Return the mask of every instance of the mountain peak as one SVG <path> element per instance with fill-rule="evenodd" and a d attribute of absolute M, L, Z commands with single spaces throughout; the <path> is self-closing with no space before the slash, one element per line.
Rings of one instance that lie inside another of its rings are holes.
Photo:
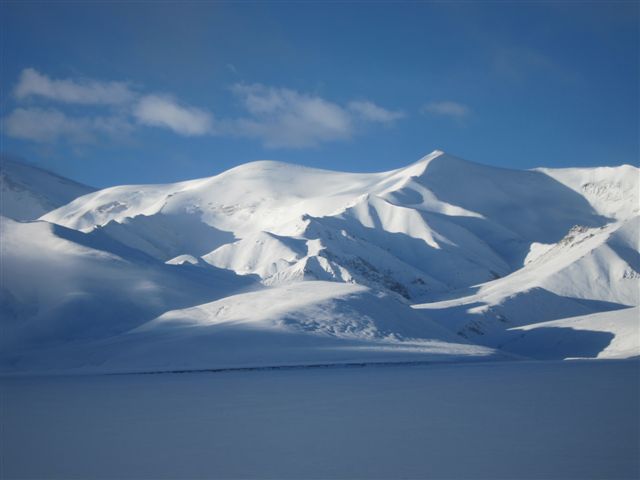
<path fill-rule="evenodd" d="M 412 164 L 412 165 L 419 164 L 425 164 L 425 165 L 429 163 L 433 160 L 439 157 L 447 155 L 443 150 L 437 149 L 436 149 L 420 158 L 420 159 Z"/>
<path fill-rule="evenodd" d="M 403 177 L 418 177 L 422 175 L 426 170 L 429 164 L 435 159 L 444 155 L 445 155 L 445 152 L 441 150 L 435 150 L 430 153 L 425 155 L 416 161 L 398 169 L 392 172 L 384 172 L 387 173 L 394 173 Z"/>

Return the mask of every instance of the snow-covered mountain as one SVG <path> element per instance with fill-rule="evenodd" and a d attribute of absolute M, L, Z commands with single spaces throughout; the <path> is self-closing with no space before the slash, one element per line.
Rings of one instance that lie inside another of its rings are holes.
<path fill-rule="evenodd" d="M 94 191 L 95 189 L 59 176 L 51 172 L 22 162 L 4 155 L 0 155 L 0 215 L 22 221 L 34 220 L 46 213 L 65 204 L 78 197 Z"/>
<path fill-rule="evenodd" d="M 594 197 L 594 202 L 542 171 L 515 171 L 473 164 L 437 151 L 397 171 L 372 174 L 350 174 L 312 169 L 275 162 L 257 162 L 243 165 L 215 177 L 167 185 L 113 187 L 79 199 L 42 217 L 48 221 L 86 232 L 97 230 L 164 261 L 185 254 L 203 258 L 206 262 L 244 274 L 256 273 L 269 286 L 307 278 L 354 282 L 394 291 L 412 300 L 423 300 L 434 292 L 443 292 L 499 278 L 522 266 L 532 243 L 557 243 L 574 226 L 601 227 L 609 222 L 609 196 Z M 629 178 L 617 188 L 633 192 L 633 175 L 615 175 L 614 179 Z M 632 166 L 619 169 L 636 171 Z"/>
<path fill-rule="evenodd" d="M 389 172 L 362 174 L 335 172 L 267 161 L 245 164 L 213 177 L 165 185 L 118 186 L 83 195 L 43 215 L 38 222 L 20 224 L 7 219 L 2 222 L 2 317 L 11 334 L 6 342 L 5 368 L 75 367 L 127 370 L 380 360 L 509 357 L 551 358 L 640 355 L 637 309 L 640 282 L 638 168 L 627 165 L 611 168 L 511 170 L 480 165 L 437 151 L 408 166 Z"/>

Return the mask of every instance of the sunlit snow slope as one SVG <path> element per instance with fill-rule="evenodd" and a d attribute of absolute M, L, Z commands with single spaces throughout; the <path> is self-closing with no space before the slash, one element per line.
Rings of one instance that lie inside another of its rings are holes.
<path fill-rule="evenodd" d="M 7 368 L 38 368 L 50 358 L 64 359 L 55 368 L 101 368 L 107 370 L 159 369 L 343 362 L 386 359 L 517 358 L 624 357 L 640 355 L 637 311 L 640 264 L 638 237 L 638 168 L 628 165 L 608 168 L 512 170 L 480 165 L 436 151 L 409 166 L 385 173 L 357 174 L 327 171 L 268 161 L 245 164 L 213 177 L 171 184 L 110 187 L 78 198 L 29 224 L 3 222 L 3 274 L 2 319 L 13 333 L 8 342 Z M 54 286 L 40 280 L 55 271 L 64 280 Z M 138 293 L 139 284 L 148 286 L 150 294 Z"/>

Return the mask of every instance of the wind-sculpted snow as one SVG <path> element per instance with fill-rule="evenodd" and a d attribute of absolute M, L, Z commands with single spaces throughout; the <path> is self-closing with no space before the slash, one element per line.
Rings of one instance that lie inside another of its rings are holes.
<path fill-rule="evenodd" d="M 0 155 L 0 215 L 21 221 L 28 220 L 34 220 L 44 214 L 94 190 L 87 186 L 74 182 L 42 169 L 21 162 L 4 155 Z"/>
<path fill-rule="evenodd" d="M 117 186 L 84 195 L 28 224 L 3 220 L 3 285 L 0 311 L 7 330 L 4 369 L 73 368 L 116 370 L 148 368 L 240 366 L 391 359 L 500 358 L 511 355 L 538 358 L 639 356 L 640 328 L 635 318 L 640 285 L 638 169 L 628 165 L 604 168 L 519 171 L 479 165 L 436 151 L 409 166 L 388 172 L 359 174 L 327 171 L 268 161 L 245 164 L 210 178 L 160 185 Z"/>

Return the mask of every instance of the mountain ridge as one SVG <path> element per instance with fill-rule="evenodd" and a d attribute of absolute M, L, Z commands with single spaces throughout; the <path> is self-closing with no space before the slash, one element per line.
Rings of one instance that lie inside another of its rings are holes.
<path fill-rule="evenodd" d="M 634 327 L 628 308 L 637 308 L 640 265 L 638 237 L 638 168 L 630 166 L 584 169 L 538 169 L 521 171 L 481 165 L 436 150 L 403 168 L 377 173 L 345 173 L 267 161 L 250 162 L 211 177 L 168 184 L 116 186 L 83 195 L 41 216 L 36 223 L 2 223 L 2 259 L 11 268 L 4 272 L 0 312 L 18 339 L 0 364 L 7 368 L 43 368 L 49 361 L 61 368 L 149 369 L 180 365 L 190 368 L 296 362 L 358 361 L 364 351 L 378 359 L 507 358 L 511 357 L 557 358 L 631 355 L 640 345 L 627 337 Z M 56 289 L 28 279 L 59 268 L 65 274 Z M 230 323 L 212 321 L 230 308 L 239 313 Z M 160 319 L 179 317 L 188 320 L 168 330 Z M 28 298 L 50 298 L 54 289 L 60 298 L 53 303 L 33 303 Z M 412 318 L 409 331 L 391 318 Z M 36 234 L 24 245 L 17 241 L 30 229 Z M 29 227 L 38 223 L 60 227 L 46 230 Z M 172 354 L 163 358 L 162 346 L 171 344 Z M 114 307 L 101 312 L 102 302 L 112 302 Z M 28 332 L 42 331 L 44 324 L 50 325 L 37 338 Z M 101 361 L 89 362 L 93 349 Z M 194 325 L 190 316 L 206 319 Z M 221 349 L 219 354 L 207 353 L 208 348 Z M 149 351 L 148 359 L 134 351 Z M 620 327 L 611 322 L 620 315 Z M 247 308 L 247 302 L 263 307 Z M 267 307 L 274 302 L 283 308 Z"/>
<path fill-rule="evenodd" d="M 53 172 L 6 155 L 0 155 L 0 214 L 17 220 L 34 220 L 51 210 L 59 207 L 82 195 L 95 191 L 95 189 L 61 176 Z"/>

